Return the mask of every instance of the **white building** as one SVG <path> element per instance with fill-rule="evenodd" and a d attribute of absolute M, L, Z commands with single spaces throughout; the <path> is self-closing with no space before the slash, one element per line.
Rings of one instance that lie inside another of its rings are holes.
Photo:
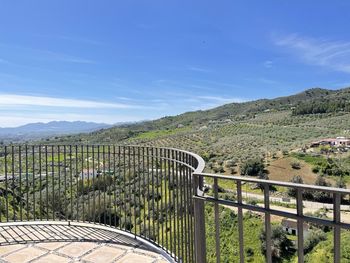
<path fill-rule="evenodd" d="M 298 235 L 297 222 L 297 220 L 287 218 L 283 218 L 281 224 L 282 226 L 285 231 L 292 235 Z M 308 235 L 309 228 L 308 224 L 304 222 L 303 224 L 303 228 L 304 238 Z"/>

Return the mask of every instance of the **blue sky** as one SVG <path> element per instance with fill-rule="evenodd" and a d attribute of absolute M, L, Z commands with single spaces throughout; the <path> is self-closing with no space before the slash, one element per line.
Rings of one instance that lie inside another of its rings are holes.
<path fill-rule="evenodd" d="M 350 30 L 349 1 L 248 1 L 198 1 L 130 0 L 126 1 L 46 0 L 6 1 L 0 0 L 0 127 L 15 126 L 30 122 L 57 120 L 80 120 L 113 123 L 124 121 L 136 121 L 177 114 L 187 111 L 211 108 L 225 103 L 288 95 L 313 87 L 319 87 L 335 89 L 350 86 Z"/>

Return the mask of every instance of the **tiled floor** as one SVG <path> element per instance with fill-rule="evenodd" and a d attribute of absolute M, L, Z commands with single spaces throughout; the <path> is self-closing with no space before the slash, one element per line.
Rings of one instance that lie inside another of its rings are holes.
<path fill-rule="evenodd" d="M 105 230 L 86 227 L 61 225 L 30 225 L 26 226 L 0 226 L 0 262 L 9 263 L 17 263 L 31 262 L 42 263 L 75 262 L 98 263 L 120 262 L 127 263 L 164 263 L 168 262 L 165 258 L 149 247 L 134 239 L 121 234 Z"/>

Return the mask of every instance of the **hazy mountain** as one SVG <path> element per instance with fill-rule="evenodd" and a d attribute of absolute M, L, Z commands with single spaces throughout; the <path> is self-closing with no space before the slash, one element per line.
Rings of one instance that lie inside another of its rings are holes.
<path fill-rule="evenodd" d="M 32 123 L 17 127 L 5 128 L 0 128 L 0 139 L 8 141 L 10 140 L 17 141 L 36 139 L 57 135 L 72 134 L 87 132 L 90 132 L 102 129 L 111 127 L 111 125 L 100 123 L 89 122 L 77 121 L 72 122 L 64 121 L 54 121 L 47 123 Z"/>

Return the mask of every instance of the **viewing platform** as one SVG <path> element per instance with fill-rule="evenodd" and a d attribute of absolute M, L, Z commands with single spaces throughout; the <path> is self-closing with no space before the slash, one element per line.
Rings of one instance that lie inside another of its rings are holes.
<path fill-rule="evenodd" d="M 201 157 L 191 152 L 170 148 L 102 145 L 17 145 L 15 146 L 0 146 L 0 262 L 129 262 L 156 263 L 165 262 L 206 263 L 208 253 L 218 263 L 231 254 L 222 254 L 223 243 L 221 237 L 223 208 L 232 213 L 231 223 L 237 228 L 233 234 L 236 251 L 231 251 L 240 263 L 244 263 L 252 252 L 252 248 L 247 252 L 245 245 L 245 216 L 251 214 L 257 215 L 256 220 L 261 220 L 261 229 L 265 233 L 254 239 L 264 244 L 264 252 L 256 250 L 268 263 L 273 262 L 274 250 L 272 233 L 276 218 L 291 219 L 294 223 L 289 232 L 296 234 L 294 241 L 295 255 L 299 263 L 304 262 L 304 243 L 307 233 L 306 224 L 328 227 L 329 235 L 333 240 L 331 252 L 335 263 L 339 263 L 341 258 L 341 237 L 350 227 L 343 209 L 349 206 L 349 190 L 344 189 L 259 179 L 250 177 L 233 176 L 204 173 L 205 163 Z M 311 197 L 320 192 L 327 202 L 327 217 L 317 217 L 307 213 L 320 205 L 311 200 L 304 200 L 306 196 Z M 276 191 L 293 190 L 294 195 L 287 205 L 283 199 L 276 201 L 272 195 Z M 256 203 L 250 203 L 246 192 L 244 197 L 242 189 L 254 184 Z M 230 195 L 222 195 L 222 182 L 231 184 Z M 207 246 L 209 238 L 212 244 Z"/>
<path fill-rule="evenodd" d="M 106 227 L 83 223 L 77 223 L 73 222 L 69 224 L 61 222 L 38 222 L 19 225 L 20 224 L 11 224 L 0 225 L 0 262 L 19 263 L 25 262 L 50 263 L 80 262 L 93 263 L 126 263 L 130 262 L 139 263 L 164 263 L 169 262 L 161 251 L 153 246 L 145 243 L 120 231 L 112 230 Z"/>

